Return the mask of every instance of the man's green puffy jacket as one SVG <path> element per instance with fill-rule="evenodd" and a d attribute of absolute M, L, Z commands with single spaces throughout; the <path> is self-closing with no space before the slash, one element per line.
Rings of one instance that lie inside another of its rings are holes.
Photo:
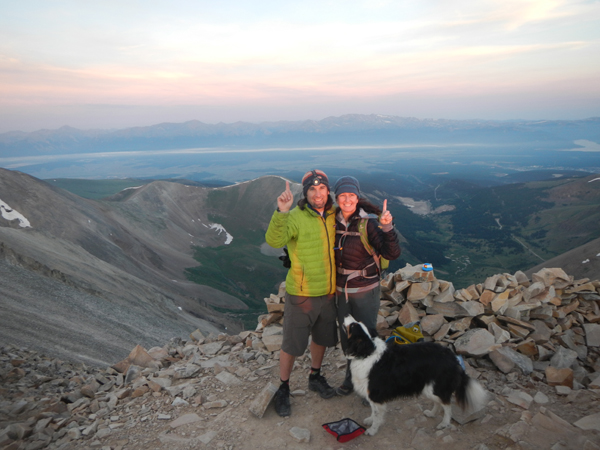
<path fill-rule="evenodd" d="M 291 263 L 286 279 L 286 289 L 289 294 L 299 296 L 315 297 L 335 293 L 336 283 L 335 257 L 333 248 L 335 240 L 335 212 L 333 208 L 325 212 L 325 218 L 306 205 L 303 210 L 297 207 L 286 213 L 275 212 L 272 217 L 266 235 L 266 243 L 275 248 L 281 248 L 287 245 Z"/>

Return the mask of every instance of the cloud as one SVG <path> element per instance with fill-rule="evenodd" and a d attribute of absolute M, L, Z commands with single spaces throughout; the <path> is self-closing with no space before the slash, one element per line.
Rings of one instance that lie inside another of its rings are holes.
<path fill-rule="evenodd" d="M 553 0 L 481 0 L 476 3 L 466 1 L 462 2 L 449 2 L 444 8 L 445 14 L 439 23 L 440 27 L 457 28 L 469 28 L 477 25 L 486 26 L 496 26 L 506 31 L 515 31 L 520 28 L 528 25 L 544 23 L 551 24 L 560 19 L 572 18 L 576 17 L 580 19 L 591 12 L 596 11 L 598 7 L 591 2 L 587 1 Z"/>
<path fill-rule="evenodd" d="M 409 94 L 437 95 L 451 98 L 462 93 L 517 95 L 532 86 L 547 91 L 547 96 L 563 102 L 551 88 L 556 82 L 596 91 L 589 81 L 600 76 L 600 3 L 591 1 L 539 0 L 422 1 L 418 2 L 331 0 L 327 1 L 246 3 L 226 0 L 222 3 L 200 1 L 179 3 L 171 8 L 160 2 L 104 2 L 101 6 L 71 1 L 42 3 L 35 11 L 16 2 L 4 7 L 0 20 L 0 110 L 20 105 L 68 105 L 75 104 L 228 106 L 233 112 L 235 105 L 323 105 L 328 102 L 350 105 L 370 98 Z"/>

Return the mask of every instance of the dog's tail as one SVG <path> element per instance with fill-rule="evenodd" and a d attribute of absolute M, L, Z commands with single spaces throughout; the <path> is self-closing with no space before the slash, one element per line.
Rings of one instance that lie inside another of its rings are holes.
<path fill-rule="evenodd" d="M 488 394 L 486 390 L 482 387 L 480 383 L 472 379 L 463 371 L 460 384 L 458 388 L 455 392 L 456 400 L 458 404 L 463 410 L 467 408 L 473 411 L 478 411 L 484 407 L 487 401 Z"/>

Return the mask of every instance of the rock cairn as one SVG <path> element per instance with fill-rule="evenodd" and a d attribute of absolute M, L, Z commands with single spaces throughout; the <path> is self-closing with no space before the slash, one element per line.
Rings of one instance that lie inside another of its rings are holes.
<path fill-rule="evenodd" d="M 598 360 L 600 341 L 600 281 L 576 280 L 559 268 L 545 268 L 532 275 L 531 281 L 523 272 L 493 275 L 483 283 L 456 290 L 450 282 L 436 279 L 433 271 L 424 271 L 422 266 L 408 266 L 382 279 L 382 303 L 378 323 L 379 334 L 387 335 L 397 326 L 419 320 L 426 339 L 451 346 L 457 354 L 478 358 L 488 357 L 502 373 L 509 373 L 516 367 L 521 371 L 552 386 L 560 386 L 565 389 L 600 388 L 600 364 Z"/>
<path fill-rule="evenodd" d="M 244 448 L 243 422 L 263 417 L 275 391 L 278 351 L 281 344 L 285 285 L 266 300 L 268 314 L 261 316 L 256 329 L 235 335 L 204 336 L 198 329 L 191 333 L 188 340 L 174 339 L 164 346 L 147 349 L 137 345 L 125 359 L 103 370 L 57 360 L 22 348 L 0 345 L 0 449 L 13 450 L 96 448 L 107 450 L 138 448 L 196 448 L 203 445 L 213 448 Z M 407 266 L 381 279 L 382 297 L 378 325 L 379 335 L 388 336 L 395 327 L 419 320 L 426 340 L 441 342 L 463 356 L 470 376 L 482 379 L 492 396 L 487 412 L 501 416 L 504 424 L 494 432 L 509 445 L 548 438 L 558 429 L 566 445 L 542 447 L 599 449 L 600 435 L 600 281 L 576 280 L 559 269 L 544 269 L 529 278 L 523 273 L 493 275 L 481 283 L 456 291 L 450 282 L 436 279 L 434 271 L 424 271 L 422 266 Z M 545 407 L 551 396 L 562 396 L 573 407 L 575 418 L 567 422 Z M 329 350 L 325 361 L 342 380 L 345 361 L 340 349 Z M 292 427 L 289 434 L 290 441 L 309 442 L 311 438 L 306 428 Z M 516 423 L 504 423 L 512 407 L 524 411 Z M 295 363 L 306 370 L 311 366 L 308 352 Z M 465 418 L 482 424 L 492 420 L 490 415 Z M 415 428 L 411 433 L 414 439 L 427 439 L 424 433 Z M 295 391 L 295 402 L 307 393 Z M 529 410 L 538 404 L 536 414 Z"/>
<path fill-rule="evenodd" d="M 531 280 L 521 271 L 511 274 L 499 274 L 489 277 L 482 283 L 456 290 L 451 282 L 437 279 L 433 270 L 425 271 L 423 265 L 407 266 L 393 273 L 389 273 L 381 281 L 381 303 L 377 325 L 378 334 L 383 337 L 389 336 L 396 327 L 419 321 L 426 340 L 450 346 L 458 354 L 476 358 L 488 357 L 502 373 L 510 373 L 516 367 L 524 373 L 563 389 L 600 388 L 600 363 L 598 359 L 600 343 L 600 281 L 576 280 L 558 268 L 546 268 L 533 275 Z M 264 299 L 269 313 L 260 317 L 256 331 L 262 333 L 262 342 L 269 351 L 279 350 L 281 344 L 285 288 L 283 282 L 278 293 Z"/>

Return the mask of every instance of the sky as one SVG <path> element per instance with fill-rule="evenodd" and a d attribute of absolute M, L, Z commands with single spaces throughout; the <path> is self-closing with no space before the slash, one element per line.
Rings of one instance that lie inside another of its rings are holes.
<path fill-rule="evenodd" d="M 278 1 L 218 0 L 164 1 L 0 0 L 0 133 L 12 130 L 30 131 L 70 126 L 82 129 L 105 129 L 197 120 L 207 123 L 320 119 L 347 114 L 381 114 L 421 118 L 509 120 L 514 119 L 578 119 L 600 116 L 600 0 L 330 0 Z"/>

